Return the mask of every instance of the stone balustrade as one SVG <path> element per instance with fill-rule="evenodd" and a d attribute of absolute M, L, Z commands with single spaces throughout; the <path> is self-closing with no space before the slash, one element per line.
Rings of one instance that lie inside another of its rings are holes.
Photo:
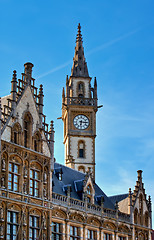
<path fill-rule="evenodd" d="M 72 97 L 68 97 L 70 98 L 66 98 L 65 103 L 65 104 L 70 105 L 78 105 L 93 106 L 97 106 L 97 99 L 89 98 L 84 98 Z"/>
<path fill-rule="evenodd" d="M 53 204 L 57 204 L 62 206 L 66 206 L 72 208 L 80 210 L 85 212 L 94 214 L 98 216 L 103 216 L 108 218 L 112 218 L 116 219 L 118 214 L 118 219 L 122 221 L 129 222 L 130 224 L 130 215 L 128 214 L 123 213 L 118 211 L 118 213 L 117 214 L 116 210 L 114 210 L 103 208 L 103 209 L 99 206 L 91 203 L 87 203 L 83 201 L 71 198 L 69 198 L 66 196 L 55 193 L 53 193 L 52 196 L 52 202 Z"/>

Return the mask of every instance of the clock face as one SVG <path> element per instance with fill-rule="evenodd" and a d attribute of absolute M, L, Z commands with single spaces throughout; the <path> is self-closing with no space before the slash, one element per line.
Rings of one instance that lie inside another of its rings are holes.
<path fill-rule="evenodd" d="M 75 127 L 75 128 L 83 130 L 87 128 L 88 128 L 89 124 L 89 121 L 88 117 L 87 117 L 84 115 L 80 115 L 82 114 L 75 116 L 73 122 L 73 123 Z"/>

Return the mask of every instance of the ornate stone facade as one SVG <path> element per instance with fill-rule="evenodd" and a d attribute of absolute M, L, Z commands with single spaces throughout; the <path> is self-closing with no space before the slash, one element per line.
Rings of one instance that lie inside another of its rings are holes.
<path fill-rule="evenodd" d="M 24 64 L 25 69 L 21 79 L 17 79 L 16 71 L 13 72 L 11 94 L 1 99 L 0 114 L 0 239 L 33 240 L 70 239 L 125 240 L 131 240 L 142 239 L 151 240 L 152 227 L 151 224 L 151 199 L 146 196 L 142 180 L 142 171 L 138 170 L 138 178 L 133 193 L 130 188 L 128 194 L 114 196 L 109 198 L 105 194 L 94 181 L 95 175 L 95 144 L 96 130 L 95 126 L 97 107 L 97 83 L 95 78 L 93 89 L 90 84 L 91 79 L 88 73 L 87 65 L 85 61 L 82 43 L 80 24 L 78 30 L 76 51 L 71 76 L 66 82 L 66 94 L 63 89 L 63 108 L 62 118 L 64 122 L 64 140 L 66 152 L 65 157 L 67 167 L 54 162 L 54 132 L 53 121 L 51 121 L 50 128 L 46 122 L 46 117 L 43 112 L 43 86 L 40 84 L 39 92 L 35 84 L 35 80 L 32 76 L 32 70 L 33 64 L 29 63 Z M 77 129 L 72 121 L 77 115 L 81 115 L 76 121 Z M 85 119 L 81 117 L 83 115 L 87 117 Z M 84 128 L 84 121 L 87 125 Z"/>

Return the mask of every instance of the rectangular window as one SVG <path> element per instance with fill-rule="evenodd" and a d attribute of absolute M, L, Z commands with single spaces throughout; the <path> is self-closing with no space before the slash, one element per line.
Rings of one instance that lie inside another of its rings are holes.
<path fill-rule="evenodd" d="M 60 223 L 52 222 L 52 230 L 51 228 L 52 232 L 52 240 L 62 240 L 63 239 L 62 232 L 62 224 Z"/>
<path fill-rule="evenodd" d="M 88 230 L 88 235 L 87 233 L 88 237 L 87 239 L 90 240 L 97 240 L 97 231 L 92 230 Z"/>
<path fill-rule="evenodd" d="M 30 169 L 30 195 L 37 197 L 39 197 L 39 190 L 40 176 L 39 178 L 40 172 L 38 170 Z"/>
<path fill-rule="evenodd" d="M 7 213 L 7 240 L 15 240 L 19 239 L 15 237 L 17 237 L 18 227 L 18 214 L 17 212 L 9 211 Z"/>
<path fill-rule="evenodd" d="M 70 240 L 76 240 L 81 239 L 80 236 L 80 231 L 79 227 L 71 226 L 70 227 Z"/>
<path fill-rule="evenodd" d="M 106 233 L 104 233 L 104 240 L 112 240 L 112 234 Z"/>
<path fill-rule="evenodd" d="M 17 191 L 15 192 L 19 191 L 19 165 L 18 165 L 14 163 L 10 162 L 9 164 L 9 168 L 8 181 L 8 189 L 13 191 Z"/>
<path fill-rule="evenodd" d="M 84 149 L 79 149 L 79 157 L 82 158 L 84 157 Z"/>
<path fill-rule="evenodd" d="M 29 230 L 29 239 L 32 240 L 38 240 L 39 238 L 39 217 L 35 216 L 30 216 L 30 220 L 29 225 L 30 223 Z"/>

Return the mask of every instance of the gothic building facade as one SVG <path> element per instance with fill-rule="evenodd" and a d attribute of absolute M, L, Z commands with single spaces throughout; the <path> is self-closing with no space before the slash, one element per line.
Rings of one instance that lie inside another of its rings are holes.
<path fill-rule="evenodd" d="M 87 64 L 85 60 L 80 23 L 77 35 L 75 53 L 73 61 L 73 65 L 70 77 L 66 77 L 66 89 L 63 88 L 62 99 L 62 118 L 64 125 L 65 165 L 62 165 L 55 161 L 54 156 L 54 131 L 53 120 L 48 126 L 43 110 L 43 86 L 40 84 L 39 91 L 35 84 L 35 80 L 32 76 L 33 63 L 25 63 L 21 79 L 17 79 L 17 74 L 14 70 L 11 85 L 11 94 L 1 98 L 0 113 L 0 239 L 15 240 L 77 240 L 81 239 L 86 240 L 151 240 L 152 229 L 151 208 L 151 200 L 150 196 L 147 198 L 142 180 L 142 171 L 138 170 L 138 175 L 134 191 L 129 190 L 126 194 L 108 197 L 95 182 L 95 149 L 96 127 L 96 114 L 99 107 L 97 103 L 97 82 L 95 77 L 93 88 L 91 85 L 91 78 L 88 72 Z"/>

